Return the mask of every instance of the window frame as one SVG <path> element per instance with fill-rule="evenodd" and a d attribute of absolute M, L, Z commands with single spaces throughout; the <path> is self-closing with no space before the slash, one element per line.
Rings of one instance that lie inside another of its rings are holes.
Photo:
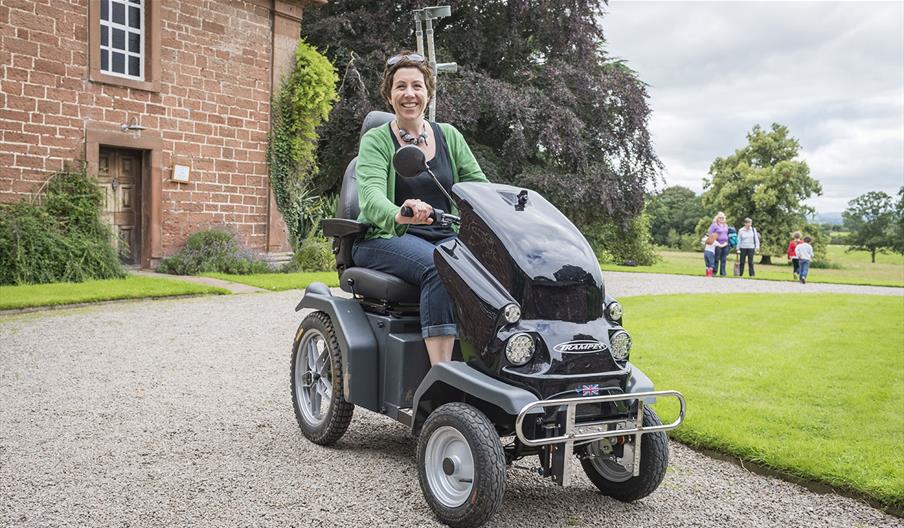
<path fill-rule="evenodd" d="M 143 41 L 141 53 L 142 57 L 141 61 L 142 79 L 137 79 L 126 74 L 120 74 L 113 72 L 106 72 L 101 70 L 101 49 L 100 38 L 101 28 L 100 13 L 101 7 L 99 1 L 91 0 L 88 4 L 88 15 L 89 77 L 90 81 L 139 89 L 154 92 L 160 92 L 161 69 L 160 64 L 160 1 L 144 0 L 141 6 L 143 17 L 141 31 Z M 112 40 L 112 25 L 108 38 Z M 128 9 L 129 1 L 125 0 L 124 3 Z M 130 56 L 126 52 L 126 60 Z M 128 14 L 125 22 L 127 27 Z M 128 41 L 128 31 L 125 39 Z"/>

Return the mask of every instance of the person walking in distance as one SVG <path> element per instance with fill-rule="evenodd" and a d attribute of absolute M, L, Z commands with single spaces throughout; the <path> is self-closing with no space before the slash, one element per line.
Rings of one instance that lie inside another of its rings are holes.
<path fill-rule="evenodd" d="M 811 237 L 804 237 L 802 243 L 796 245 L 795 251 L 799 264 L 799 275 L 801 284 L 805 284 L 808 276 L 810 264 L 813 259 L 813 249 L 810 243 L 812 241 Z"/>
<path fill-rule="evenodd" d="M 801 238 L 801 234 L 798 230 L 792 233 L 792 238 L 789 244 L 787 252 L 787 257 L 792 265 L 793 271 L 793 279 L 797 281 L 799 270 L 799 261 L 796 254 L 796 246 L 802 242 Z"/>

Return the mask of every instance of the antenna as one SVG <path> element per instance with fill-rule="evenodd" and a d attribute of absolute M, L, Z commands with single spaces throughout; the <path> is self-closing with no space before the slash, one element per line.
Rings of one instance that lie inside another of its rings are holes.
<path fill-rule="evenodd" d="M 433 73 L 434 86 L 437 86 L 437 73 L 442 72 L 456 73 L 458 68 L 457 63 L 443 63 L 437 64 L 435 54 L 433 21 L 450 16 L 451 12 L 451 6 L 436 6 L 419 9 L 413 11 L 417 49 L 418 53 L 423 54 L 424 50 L 423 36 L 426 32 L 427 59 Z M 435 94 L 429 105 L 428 120 L 435 121 L 436 102 L 437 98 Z M 426 27 L 425 32 L 422 28 L 422 24 Z"/>

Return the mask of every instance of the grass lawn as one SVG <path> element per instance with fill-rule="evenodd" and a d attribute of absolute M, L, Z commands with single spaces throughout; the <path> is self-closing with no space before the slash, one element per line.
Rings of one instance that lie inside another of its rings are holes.
<path fill-rule="evenodd" d="M 711 448 L 802 477 L 862 492 L 888 505 L 904 506 L 904 365 L 904 297 L 811 294 L 713 294 L 628 297 L 619 300 L 625 305 L 625 323 L 635 340 L 631 361 L 647 373 L 659 389 L 679 389 L 688 399 L 687 422 L 669 434 L 684 443 Z M 678 405 L 664 400 L 656 406 L 664 420 L 674 420 Z"/>
<path fill-rule="evenodd" d="M 0 286 L 0 309 L 8 309 L 93 302 L 119 299 L 150 298 L 195 294 L 228 294 L 229 290 L 170 279 L 134 276 L 129 276 L 123 279 L 97 280 L 78 283 L 60 283 L 14 286 Z"/>
<path fill-rule="evenodd" d="M 808 282 L 820 283 L 855 284 L 904 287 L 904 255 L 878 255 L 876 264 L 871 264 L 869 252 L 859 251 L 847 253 L 845 246 L 832 245 L 828 247 L 828 262 L 840 265 L 843 269 L 816 269 L 811 267 Z M 703 253 L 670 251 L 659 251 L 662 261 L 652 266 L 629 267 L 606 264 L 602 266 L 603 270 L 704 276 Z M 776 264 L 766 266 L 758 264 L 759 255 L 755 259 L 756 278 L 770 280 L 792 280 L 791 268 L 784 258 L 772 258 Z M 729 276 L 732 271 L 734 256 L 730 256 L 728 263 Z"/>
<path fill-rule="evenodd" d="M 221 273 L 207 273 L 202 275 L 205 276 L 253 286 L 273 291 L 278 291 L 304 288 L 313 282 L 322 282 L 331 287 L 338 287 L 338 274 L 333 271 L 331 272 L 276 273 L 244 275 L 237 275 Z"/>

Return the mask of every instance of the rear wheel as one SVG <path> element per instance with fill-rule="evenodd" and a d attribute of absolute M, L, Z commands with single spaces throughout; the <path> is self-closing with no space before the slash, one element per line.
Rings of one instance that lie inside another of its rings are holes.
<path fill-rule="evenodd" d="M 305 437 L 317 444 L 328 445 L 336 442 L 345 432 L 351 420 L 354 406 L 344 400 L 341 354 L 332 324 L 328 316 L 322 312 L 313 312 L 302 321 L 293 349 L 291 365 L 291 384 L 294 408 L 297 421 Z"/>
<path fill-rule="evenodd" d="M 594 444 L 589 445 L 587 452 L 593 456 L 580 460 L 585 473 L 594 485 L 604 494 L 619 500 L 628 502 L 640 499 L 655 491 L 664 478 L 668 464 L 668 439 L 665 431 L 641 435 L 641 444 L 640 471 L 636 478 L 631 472 L 613 460 Z M 661 425 L 659 418 L 651 408 L 645 406 L 643 423 L 645 427 Z"/>
<path fill-rule="evenodd" d="M 425 422 L 418 441 L 418 452 L 419 478 L 424 497 L 438 519 L 443 523 L 456 528 L 480 526 L 493 515 L 501 503 L 505 489 L 505 458 L 495 427 L 484 414 L 472 406 L 462 403 L 448 403 L 432 412 Z"/>

